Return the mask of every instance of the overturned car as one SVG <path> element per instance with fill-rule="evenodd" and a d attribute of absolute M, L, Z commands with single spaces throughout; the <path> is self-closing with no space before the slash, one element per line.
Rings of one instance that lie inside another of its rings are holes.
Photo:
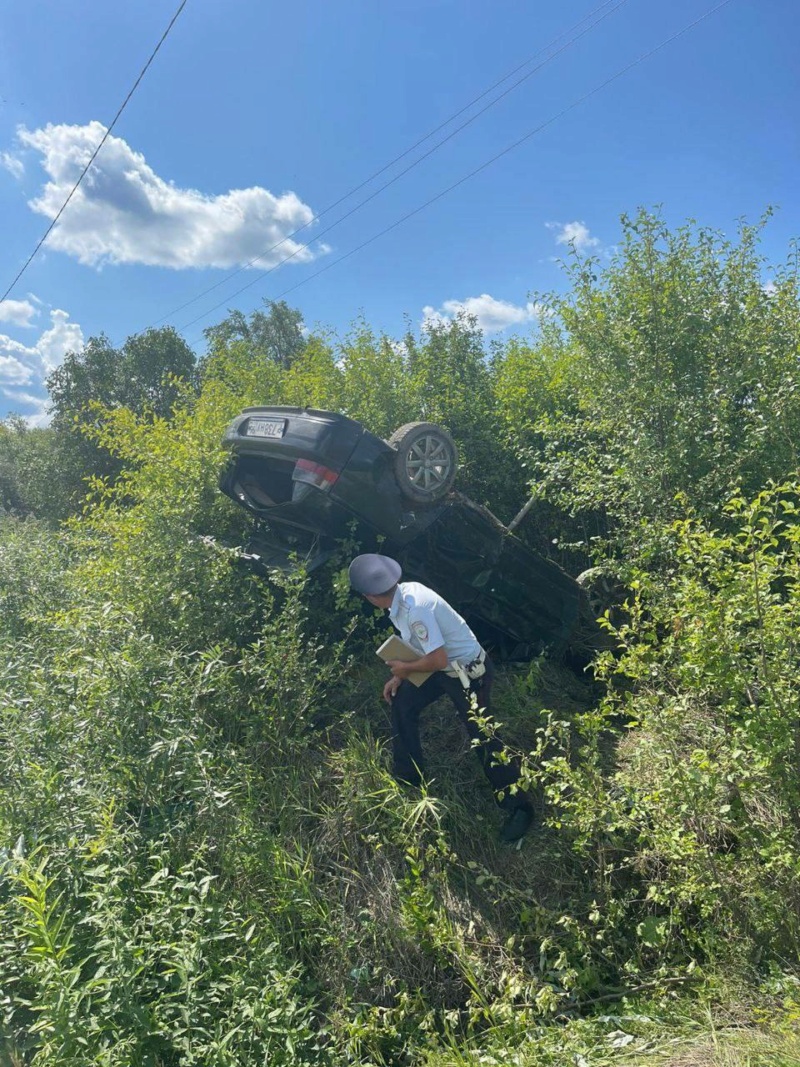
<path fill-rule="evenodd" d="M 343 414 L 315 409 L 277 406 L 245 409 L 229 426 L 222 442 L 230 457 L 219 482 L 223 492 L 252 514 L 257 523 L 246 553 L 258 567 L 288 569 L 299 558 L 312 571 L 332 556 L 339 540 L 354 537 L 363 551 L 380 551 L 399 559 L 406 577 L 432 586 L 461 612 L 484 643 L 508 657 L 527 658 L 550 646 L 582 655 L 599 633 L 580 585 L 557 565 L 524 546 L 494 515 L 453 488 L 458 466 L 458 451 L 449 433 L 438 425 L 422 422 L 404 425 L 386 442 Z"/>

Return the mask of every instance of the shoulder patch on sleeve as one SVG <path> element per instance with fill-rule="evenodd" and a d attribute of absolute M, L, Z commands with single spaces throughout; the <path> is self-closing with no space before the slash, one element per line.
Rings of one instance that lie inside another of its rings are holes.
<path fill-rule="evenodd" d="M 429 635 L 427 626 L 422 621 L 417 621 L 412 623 L 410 628 L 416 637 L 423 642 L 427 641 Z"/>

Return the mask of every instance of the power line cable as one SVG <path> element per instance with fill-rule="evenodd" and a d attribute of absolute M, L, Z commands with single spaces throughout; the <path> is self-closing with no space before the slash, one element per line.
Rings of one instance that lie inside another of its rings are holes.
<path fill-rule="evenodd" d="M 411 146 L 312 217 L 309 221 L 298 227 L 261 253 L 181 305 L 173 309 L 156 322 L 157 326 L 204 297 L 269 255 L 362 189 L 486 97 L 494 90 L 553 47 L 567 35 L 574 34 L 567 42 L 532 70 L 525 74 L 454 130 L 313 238 L 316 242 L 403 177 L 549 63 L 565 51 L 602 21 L 623 6 L 629 0 L 604 0 L 604 2 L 569 29 L 563 32 L 436 127 L 420 138 Z M 245 286 L 229 295 L 223 304 L 262 279 L 306 249 L 309 245 L 301 245 L 296 251 L 274 264 Z"/>
<path fill-rule="evenodd" d="M 0 304 L 8 297 L 56 225 L 93 163 L 154 59 L 170 32 L 186 4 L 188 0 L 182 0 L 163 34 L 124 100 L 106 131 L 58 212 L 26 261 L 6 291 L 0 299 Z"/>
<path fill-rule="evenodd" d="M 722 1 L 650 50 L 642 54 L 617 72 L 496 154 L 422 204 L 407 213 L 351 250 L 285 290 L 272 299 L 279 300 L 356 254 L 438 201 L 460 186 L 581 105 L 634 68 L 660 51 L 729 4 L 733 0 Z M 213 308 L 180 327 L 182 332 L 217 309 Z M 202 335 L 190 343 L 195 344 L 203 340 Z"/>

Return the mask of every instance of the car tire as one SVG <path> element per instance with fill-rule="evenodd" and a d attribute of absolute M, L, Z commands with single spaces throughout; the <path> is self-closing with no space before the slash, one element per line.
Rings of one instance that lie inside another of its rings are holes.
<path fill-rule="evenodd" d="M 395 431 L 387 442 L 395 451 L 394 466 L 395 476 L 401 492 L 407 499 L 419 504 L 434 503 L 442 499 L 452 487 L 458 469 L 458 453 L 455 443 L 449 433 L 439 425 L 425 422 L 407 423 Z"/>
<path fill-rule="evenodd" d="M 604 568 L 599 566 L 590 568 L 577 576 L 576 580 L 583 590 L 593 617 L 597 619 L 606 614 L 614 612 L 626 599 L 627 590 L 618 579 Z"/>

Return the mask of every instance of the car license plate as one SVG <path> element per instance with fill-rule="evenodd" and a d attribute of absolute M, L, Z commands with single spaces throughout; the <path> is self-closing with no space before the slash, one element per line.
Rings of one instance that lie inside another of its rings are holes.
<path fill-rule="evenodd" d="M 282 437 L 285 429 L 285 419 L 250 418 L 244 433 L 248 436 L 274 438 Z"/>

